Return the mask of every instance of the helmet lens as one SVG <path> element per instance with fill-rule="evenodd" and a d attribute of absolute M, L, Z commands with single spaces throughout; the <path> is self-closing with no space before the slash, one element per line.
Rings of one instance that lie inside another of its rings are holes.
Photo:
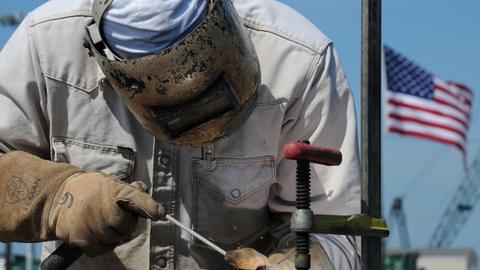
<path fill-rule="evenodd" d="M 150 107 L 155 117 L 158 124 L 168 136 L 172 139 L 179 137 L 180 135 L 227 113 L 236 111 L 240 109 L 241 105 L 235 89 L 231 82 L 223 72 L 214 82 L 211 86 L 198 97 L 188 103 L 167 107 L 163 106 L 157 107 Z"/>

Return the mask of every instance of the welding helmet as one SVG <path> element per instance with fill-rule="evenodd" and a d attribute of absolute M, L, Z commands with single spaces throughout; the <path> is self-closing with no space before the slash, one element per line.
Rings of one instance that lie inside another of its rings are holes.
<path fill-rule="evenodd" d="M 260 68 L 254 47 L 238 17 L 230 0 L 210 0 L 207 12 L 193 28 L 177 42 L 154 54 L 133 59 L 123 59 L 114 53 L 105 41 L 101 30 L 102 16 L 113 0 L 94 0 L 93 9 L 93 20 L 86 28 L 85 45 L 97 60 L 107 80 L 139 122 L 155 137 L 180 145 L 202 146 L 230 135 L 246 121 L 255 107 L 260 83 Z"/>

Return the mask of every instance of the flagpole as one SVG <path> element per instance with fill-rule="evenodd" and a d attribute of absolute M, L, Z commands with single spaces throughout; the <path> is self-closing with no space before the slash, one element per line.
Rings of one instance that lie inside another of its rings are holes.
<path fill-rule="evenodd" d="M 381 108 L 381 14 L 381 0 L 362 0 L 362 58 L 361 85 L 362 89 L 361 124 L 361 137 L 362 143 L 361 147 L 362 159 L 362 212 L 376 218 L 381 218 Z M 366 237 L 362 237 L 362 269 L 367 270 L 378 270 L 382 269 L 383 262 L 382 255 L 382 243 L 380 238 Z"/>
<path fill-rule="evenodd" d="M 11 270 L 12 266 L 12 262 L 11 257 L 12 257 L 11 253 L 11 243 L 5 243 L 5 270 Z"/>
<path fill-rule="evenodd" d="M 34 270 L 34 244 L 32 243 L 27 243 L 25 246 L 26 249 L 25 254 L 25 270 Z"/>

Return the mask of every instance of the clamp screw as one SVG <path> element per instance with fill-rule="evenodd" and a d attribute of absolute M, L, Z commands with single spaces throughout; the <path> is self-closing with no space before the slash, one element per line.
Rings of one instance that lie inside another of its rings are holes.
<path fill-rule="evenodd" d="M 297 168 L 296 172 L 297 176 L 296 189 L 296 210 L 291 221 L 291 229 L 296 235 L 297 254 L 295 260 L 295 266 L 297 270 L 306 270 L 310 269 L 310 256 L 309 252 L 310 244 L 310 239 L 309 234 L 312 230 L 313 222 L 313 213 L 310 208 L 310 163 L 321 164 L 327 166 L 333 166 L 341 164 L 342 156 L 340 151 L 333 149 L 311 146 L 309 141 L 301 141 L 299 142 L 289 142 L 284 146 L 283 151 L 285 158 L 297 161 Z"/>
<path fill-rule="evenodd" d="M 310 210 L 310 162 L 307 160 L 297 160 L 296 178 L 296 206 L 297 210 Z M 297 253 L 295 261 L 295 265 L 298 270 L 305 270 L 310 269 L 310 260 L 309 247 L 310 243 L 309 232 L 296 232 L 296 245 Z M 301 143 L 310 144 L 310 141 L 303 141 Z"/>

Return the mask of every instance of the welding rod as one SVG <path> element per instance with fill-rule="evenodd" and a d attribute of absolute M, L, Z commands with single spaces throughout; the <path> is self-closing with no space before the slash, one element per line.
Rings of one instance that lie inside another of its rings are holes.
<path fill-rule="evenodd" d="M 224 256 L 226 255 L 226 251 L 222 249 L 204 237 L 187 227 L 174 218 L 167 214 L 166 217 L 166 219 L 170 221 L 184 230 L 200 240 L 207 245 Z"/>
<path fill-rule="evenodd" d="M 79 258 L 83 255 L 83 250 L 77 247 L 72 247 L 65 243 L 64 243 L 58 248 L 41 263 L 40 268 L 42 270 L 65 270 Z M 200 240 L 224 256 L 226 255 L 226 251 L 225 251 L 213 243 L 187 227 L 172 217 L 166 214 L 166 219 L 170 221 L 181 228 Z"/>

